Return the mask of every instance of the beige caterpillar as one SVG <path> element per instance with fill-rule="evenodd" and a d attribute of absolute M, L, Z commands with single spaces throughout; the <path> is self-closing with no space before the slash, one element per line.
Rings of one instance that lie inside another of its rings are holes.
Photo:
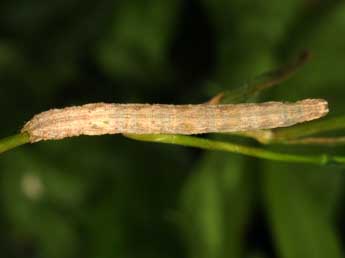
<path fill-rule="evenodd" d="M 82 135 L 97 135 L 123 133 L 134 134 L 183 134 L 187 135 L 194 134 L 228 132 L 246 131 L 290 126 L 299 123 L 320 118 L 328 113 L 328 106 L 327 101 L 320 99 L 307 99 L 293 103 L 270 102 L 255 104 L 235 104 L 213 105 L 209 104 L 189 105 L 143 104 L 117 104 L 97 103 L 50 110 L 36 115 L 28 122 L 24 126 L 21 131 L 29 134 L 31 143 L 43 140 L 53 140 Z"/>

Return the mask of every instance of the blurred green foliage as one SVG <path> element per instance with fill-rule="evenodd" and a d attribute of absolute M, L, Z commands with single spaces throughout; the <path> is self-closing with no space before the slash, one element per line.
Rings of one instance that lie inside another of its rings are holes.
<path fill-rule="evenodd" d="M 132 141 L 119 136 L 69 138 L 59 142 L 46 142 L 18 149 L 0 156 L 0 222 L 2 230 L 0 245 L 1 257 L 120 257 L 124 258 L 183 257 L 213 258 L 228 257 L 326 257 L 335 258 L 344 256 L 343 196 L 344 168 L 281 164 L 224 153 L 207 152 L 168 145 L 161 145 Z M 345 5 L 342 1 L 298 0 L 281 1 L 217 0 L 160 1 L 156 0 L 100 1 L 13 1 L 5 0 L 0 2 L 0 98 L 1 136 L 10 135 L 35 113 L 54 107 L 101 101 L 112 102 L 130 102 L 199 103 L 220 91 L 237 87 L 247 80 L 288 60 L 304 49 L 309 49 L 315 57 L 296 76 L 266 94 L 261 100 L 295 100 L 308 97 L 322 97 L 330 101 L 331 117 L 344 111 L 345 57 Z M 284 151 L 319 153 L 320 147 L 284 147 Z M 344 153 L 344 147 L 325 150 L 330 153 Z M 207 80 L 216 82 L 211 87 Z"/>

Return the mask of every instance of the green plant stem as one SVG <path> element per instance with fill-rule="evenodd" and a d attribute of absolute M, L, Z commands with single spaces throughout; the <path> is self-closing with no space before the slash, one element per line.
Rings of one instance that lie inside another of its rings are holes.
<path fill-rule="evenodd" d="M 343 137 L 309 137 L 292 140 L 289 140 L 284 142 L 285 144 L 296 145 L 326 145 L 331 146 L 344 145 L 345 143 L 345 137 L 341 136 Z"/>
<path fill-rule="evenodd" d="M 280 161 L 294 163 L 306 163 L 319 165 L 323 165 L 336 163 L 341 164 L 345 164 L 345 157 L 330 156 L 325 154 L 319 155 L 298 155 L 275 152 L 267 150 L 260 148 L 251 147 L 225 142 L 218 141 L 196 137 L 191 136 L 179 135 L 142 135 L 126 134 L 125 136 L 131 139 L 142 141 L 162 143 L 179 145 L 191 147 L 195 147 L 208 150 L 215 150 L 236 153 L 259 158 L 277 161 Z"/>
<path fill-rule="evenodd" d="M 292 127 L 282 128 L 274 130 L 274 138 L 273 136 L 274 141 L 284 141 L 308 136 L 320 133 L 338 130 L 345 129 L 345 116 L 341 116 L 332 118 L 313 121 L 308 123 L 300 124 Z"/>
<path fill-rule="evenodd" d="M 280 128 L 272 130 L 262 130 L 241 132 L 231 133 L 231 134 L 254 139 L 263 144 L 292 144 L 331 145 L 336 145 L 345 144 L 345 137 L 305 137 L 316 134 L 345 129 L 345 116 L 338 117 L 314 121 L 293 126 L 292 127 Z"/>
<path fill-rule="evenodd" d="M 28 143 L 29 143 L 29 135 L 26 133 L 21 133 L 19 134 L 18 134 L 1 139 L 0 140 L 0 154 L 7 151 L 22 145 Z"/>

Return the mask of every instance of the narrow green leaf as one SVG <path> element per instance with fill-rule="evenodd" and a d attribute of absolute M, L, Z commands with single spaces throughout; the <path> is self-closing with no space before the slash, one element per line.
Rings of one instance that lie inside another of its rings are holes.
<path fill-rule="evenodd" d="M 334 178 L 333 183 L 340 182 L 339 177 L 339 173 L 322 170 L 311 171 L 305 175 L 307 169 L 302 166 L 289 166 L 278 164 L 267 163 L 266 170 L 263 178 L 264 182 L 263 187 L 266 201 L 267 213 L 271 221 L 273 234 L 280 256 L 284 258 L 293 258 L 297 257 L 312 258 L 338 258 L 343 257 L 340 246 L 340 242 L 337 237 L 331 215 L 338 196 L 339 199 L 339 190 L 342 184 L 330 184 L 330 178 Z M 320 179 L 317 189 L 315 180 L 311 179 Z M 339 189 L 335 194 L 334 189 Z"/>
<path fill-rule="evenodd" d="M 183 189 L 181 197 L 181 222 L 182 230 L 187 246 L 189 257 L 210 258 L 208 257 L 219 258 L 226 257 L 233 258 L 242 257 L 244 252 L 244 236 L 246 222 L 250 214 L 253 185 L 250 175 L 253 175 L 246 167 L 246 159 L 243 157 L 217 153 L 206 153 L 193 171 L 186 183 Z"/>

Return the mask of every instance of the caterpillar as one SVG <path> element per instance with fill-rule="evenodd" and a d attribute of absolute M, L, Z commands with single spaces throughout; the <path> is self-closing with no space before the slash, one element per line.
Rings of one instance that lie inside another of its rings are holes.
<path fill-rule="evenodd" d="M 195 134 L 229 132 L 234 132 L 285 127 L 320 118 L 328 113 L 328 102 L 322 99 L 305 99 L 294 103 L 274 102 L 217 105 L 209 104 L 185 105 L 153 104 L 123 104 L 95 103 L 58 109 L 52 109 L 38 114 L 25 124 L 21 131 L 29 134 L 30 142 L 37 142 L 43 140 L 55 140 L 82 135 L 97 135 L 122 133 L 135 134 L 181 134 L 188 135 Z"/>

